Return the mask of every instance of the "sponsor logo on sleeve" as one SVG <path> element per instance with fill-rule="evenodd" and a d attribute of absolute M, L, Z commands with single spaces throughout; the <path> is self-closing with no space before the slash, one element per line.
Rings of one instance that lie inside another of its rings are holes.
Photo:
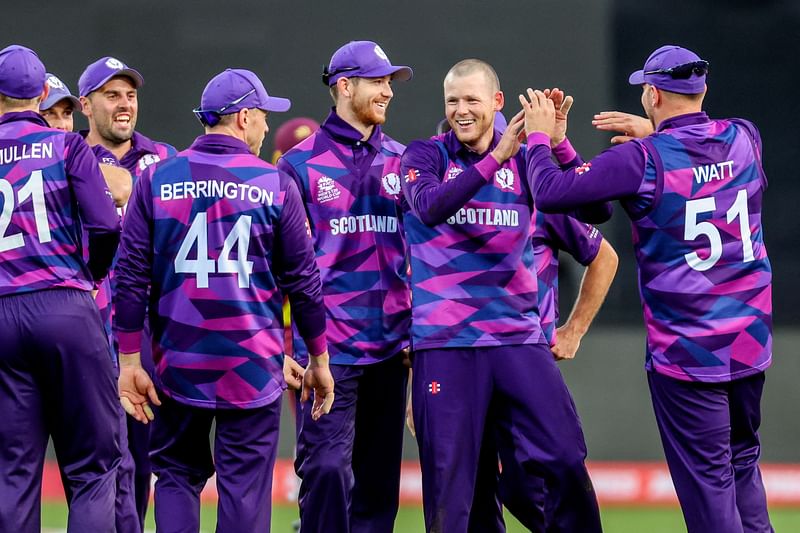
<path fill-rule="evenodd" d="M 575 170 L 576 175 L 581 175 L 591 170 L 591 162 L 586 162 Z"/>
<path fill-rule="evenodd" d="M 453 166 L 448 169 L 445 179 L 447 181 L 454 179 L 464 171 L 461 168 L 456 166 Z"/>
<path fill-rule="evenodd" d="M 433 395 L 439 394 L 441 391 L 441 383 L 437 381 L 432 381 L 432 382 L 428 384 L 428 391 Z"/>
<path fill-rule="evenodd" d="M 143 171 L 149 166 L 160 161 L 160 157 L 156 154 L 145 154 L 138 162 L 138 166 L 141 171 Z"/>

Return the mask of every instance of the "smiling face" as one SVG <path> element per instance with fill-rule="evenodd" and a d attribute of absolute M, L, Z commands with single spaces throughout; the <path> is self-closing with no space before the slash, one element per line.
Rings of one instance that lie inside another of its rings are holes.
<path fill-rule="evenodd" d="M 391 84 L 391 75 L 378 78 L 350 78 L 350 85 L 351 96 L 350 105 L 357 120 L 366 127 L 383 124 L 386 120 L 386 112 L 393 95 Z"/>
<path fill-rule="evenodd" d="M 494 84 L 482 70 L 476 70 L 470 73 L 462 75 L 451 71 L 444 80 L 445 115 L 449 124 L 459 141 L 471 149 L 480 153 L 488 149 L 494 134 L 493 127 L 495 112 L 502 108 L 503 100 L 502 92 L 495 89 Z"/>
<path fill-rule="evenodd" d="M 73 119 L 74 106 L 71 100 L 64 99 L 55 103 L 53 106 L 45 110 L 41 110 L 40 113 L 47 122 L 50 127 L 67 132 L 72 132 L 74 124 Z"/>
<path fill-rule="evenodd" d="M 81 99 L 83 104 L 83 111 L 89 121 L 91 132 L 95 132 L 106 141 L 113 145 L 120 145 L 129 142 L 135 129 L 138 111 L 137 91 L 131 80 L 126 77 L 117 77 L 110 80 L 100 88 Z"/>

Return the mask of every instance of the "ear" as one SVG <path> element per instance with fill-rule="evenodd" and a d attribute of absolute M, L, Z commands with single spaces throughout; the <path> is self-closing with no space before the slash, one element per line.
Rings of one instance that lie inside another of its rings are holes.
<path fill-rule="evenodd" d="M 660 89 L 653 85 L 651 85 L 651 104 L 654 108 L 660 105 L 663 100 L 663 96 L 661 93 Z"/>
<path fill-rule="evenodd" d="M 238 128 L 245 130 L 248 123 L 250 119 L 249 116 L 249 111 L 246 107 L 237 112 L 237 118 L 236 120 Z"/>
<path fill-rule="evenodd" d="M 493 111 L 498 112 L 496 111 L 501 111 L 504 106 L 504 93 L 501 91 L 496 91 L 493 97 L 494 103 Z"/>
<path fill-rule="evenodd" d="M 340 95 L 344 95 L 350 98 L 351 93 L 349 89 L 350 85 L 350 80 L 345 77 L 340 77 L 336 83 L 337 89 Z"/>
<path fill-rule="evenodd" d="M 50 87 L 48 83 L 46 82 L 45 82 L 41 96 L 40 101 L 40 103 L 44 101 L 47 97 L 48 96 L 50 91 Z"/>
<path fill-rule="evenodd" d="M 92 115 L 91 114 L 89 103 L 89 100 L 87 96 L 80 96 L 79 99 L 81 106 L 80 104 L 82 114 L 88 118 Z"/>

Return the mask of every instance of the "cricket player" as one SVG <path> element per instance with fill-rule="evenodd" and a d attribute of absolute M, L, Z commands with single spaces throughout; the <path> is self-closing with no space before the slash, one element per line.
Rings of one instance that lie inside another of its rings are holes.
<path fill-rule="evenodd" d="M 409 208 L 404 219 L 411 257 L 413 372 L 413 412 L 422 469 L 425 524 L 429 532 L 468 532 L 484 431 L 492 432 L 502 464 L 516 463 L 523 473 L 544 477 L 553 507 L 551 531 L 601 531 L 596 497 L 584 463 L 586 450 L 578 416 L 542 329 L 538 314 L 537 287 L 532 238 L 535 213 L 525 178 L 525 153 L 517 140 L 522 124 L 521 112 L 512 118 L 502 136 L 493 129 L 495 113 L 503 108 L 504 98 L 494 69 L 482 60 L 468 59 L 453 65 L 444 80 L 445 114 L 453 131 L 440 137 L 411 143 L 402 158 L 403 189 Z M 564 150 L 563 143 L 556 139 L 559 154 Z M 525 495 L 534 506 L 536 494 Z M 489 417 L 490 404 L 499 406 Z"/>
<path fill-rule="evenodd" d="M 133 492 L 134 463 L 128 447 L 127 432 L 127 418 L 123 409 L 119 405 L 120 419 L 120 442 L 122 458 L 117 471 L 116 498 L 116 533 L 136 533 L 142 530 Z M 79 99 L 71 94 L 67 85 L 54 75 L 48 73 L 46 79 L 49 89 L 48 97 L 40 103 L 39 112 L 52 128 L 72 133 L 74 124 L 73 120 L 74 110 L 81 107 Z M 130 193 L 131 174 L 121 167 L 113 154 L 98 144 L 91 148 L 97 159 L 107 185 L 118 209 L 126 203 Z M 107 275 L 98 285 L 94 296 L 108 342 L 111 357 L 116 369 L 118 361 L 111 325 L 112 309 L 110 280 Z M 84 257 L 87 249 L 86 237 L 84 234 Z"/>
<path fill-rule="evenodd" d="M 196 113 L 207 131 L 184 151 L 146 171 L 136 183 L 125 221 L 125 232 L 117 266 L 116 325 L 121 361 L 120 392 L 129 415 L 146 424 L 152 417 L 148 402 L 159 403 L 153 385 L 139 363 L 139 349 L 150 288 L 150 316 L 156 366 L 155 377 L 161 404 L 153 433 L 151 455 L 157 480 L 155 487 L 155 520 L 160 532 L 199 530 L 199 494 L 207 479 L 216 471 L 219 496 L 218 531 L 264 531 L 270 524 L 272 472 L 276 457 L 281 393 L 284 388 L 282 294 L 288 293 L 297 327 L 309 348 L 310 362 L 305 374 L 306 398 L 313 387 L 314 401 L 311 417 L 316 419 L 330 408 L 334 388 L 329 369 L 319 274 L 307 233 L 305 213 L 295 183 L 258 157 L 267 130 L 267 112 L 289 110 L 290 100 L 269 96 L 260 79 L 250 70 L 228 69 L 209 80 Z M 208 442 L 212 421 L 216 421 L 213 456 Z"/>
<path fill-rule="evenodd" d="M 630 75 L 629 83 L 642 86 L 642 105 L 655 130 L 654 134 L 613 147 L 579 168 L 563 172 L 550 162 L 550 142 L 554 129 L 553 109 L 540 91 L 528 90 L 527 98 L 521 95 L 529 144 L 528 171 L 538 207 L 546 211 L 565 211 L 589 201 L 619 199 L 631 219 L 647 336 L 646 367 L 653 405 L 666 456 L 689 532 L 771 532 L 758 459 L 761 453 L 758 432 L 765 369 L 772 363 L 771 271 L 761 225 L 762 196 L 767 183 L 761 163 L 761 140 L 755 125 L 743 119 L 710 119 L 702 110 L 709 64 L 691 50 L 668 44 L 652 52 L 642 69 Z"/>
<path fill-rule="evenodd" d="M 322 279 L 333 377 L 336 382 L 337 401 L 330 415 L 316 424 L 311 423 L 310 404 L 302 404 L 295 468 L 302 480 L 299 497 L 302 532 L 392 532 L 399 503 L 399 485 L 406 386 L 408 370 L 404 362 L 409 347 L 410 297 L 407 275 L 408 266 L 401 219 L 400 156 L 405 148 L 381 130 L 393 95 L 392 82 L 411 79 L 412 69 L 392 64 L 380 46 L 372 41 L 352 41 L 337 49 L 321 76 L 335 103 L 332 110 L 317 132 L 283 155 L 277 168 L 295 179 L 303 196 Z M 295 342 L 295 357 L 302 362 L 305 353 L 301 343 Z"/>
<path fill-rule="evenodd" d="M 115 532 L 114 504 L 117 469 L 120 460 L 117 388 L 109 347 L 91 291 L 107 273 L 116 250 L 120 232 L 119 219 L 94 155 L 79 135 L 50 128 L 37 111 L 49 93 L 44 65 L 32 50 L 14 44 L 0 51 L 0 244 L 0 370 L 0 409 L 4 415 L 0 430 L 0 530 L 20 533 L 39 532 L 42 470 L 48 438 L 52 435 L 70 509 L 67 530 L 71 532 Z M 81 233 L 88 232 L 88 262 L 83 259 Z"/>
<path fill-rule="evenodd" d="M 121 167 L 129 171 L 134 182 L 148 166 L 175 154 L 176 150 L 169 144 L 153 141 L 135 130 L 138 116 L 138 90 L 144 83 L 142 75 L 115 57 L 105 56 L 88 65 L 79 78 L 78 85 L 82 111 L 89 121 L 89 130 L 81 132 L 90 146 L 102 146 L 112 153 Z M 134 485 L 135 502 L 140 521 L 143 526 L 150 495 L 151 471 L 149 456 L 149 427 L 128 419 L 128 445 L 135 464 Z M 153 364 L 150 343 L 146 332 L 142 346 L 142 361 L 147 371 L 153 373 Z M 118 202 L 124 211 L 133 182 L 129 181 L 120 185 L 121 194 Z M 114 289 L 114 271 L 110 276 L 112 292 Z"/>

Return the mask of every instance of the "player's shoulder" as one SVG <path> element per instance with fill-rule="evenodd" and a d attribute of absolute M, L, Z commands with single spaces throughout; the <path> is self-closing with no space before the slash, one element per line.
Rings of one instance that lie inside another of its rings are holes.
<path fill-rule="evenodd" d="M 302 140 L 282 155 L 278 161 L 278 169 L 287 164 L 295 168 L 299 168 L 311 158 L 315 152 L 315 148 L 321 135 L 323 134 L 321 129 L 313 133 L 308 137 Z"/>
<path fill-rule="evenodd" d="M 382 131 L 381 134 L 381 147 L 384 152 L 395 155 L 399 156 L 403 154 L 407 147 L 403 144 Z"/>

